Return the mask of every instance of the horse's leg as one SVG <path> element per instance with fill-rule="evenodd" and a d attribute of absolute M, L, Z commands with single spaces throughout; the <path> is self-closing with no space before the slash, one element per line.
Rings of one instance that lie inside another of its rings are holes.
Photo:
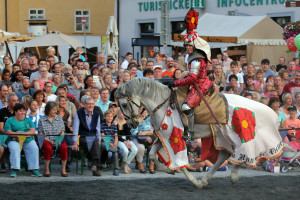
<path fill-rule="evenodd" d="M 213 166 L 209 171 L 206 176 L 204 176 L 201 180 L 202 183 L 204 187 L 208 185 L 208 180 L 210 180 L 213 176 L 214 174 L 224 162 L 226 160 L 230 157 L 230 154 L 224 150 L 220 150 L 219 153 L 219 154 L 218 158 L 216 162 Z"/>
<path fill-rule="evenodd" d="M 238 173 L 241 166 L 242 165 L 235 165 L 233 169 L 231 171 L 231 179 L 232 185 L 235 185 L 238 180 L 239 176 L 238 178 Z"/>
<path fill-rule="evenodd" d="M 149 153 L 150 159 L 150 160 L 154 162 L 156 167 L 157 167 L 158 170 L 163 171 L 167 173 L 172 174 L 174 175 L 175 173 L 174 171 L 163 165 L 158 161 L 157 156 L 158 155 L 156 155 L 159 150 L 163 147 L 160 141 L 159 141 L 154 145 L 153 145 Z"/>
<path fill-rule="evenodd" d="M 197 187 L 201 189 L 203 186 L 201 181 L 197 181 L 197 179 L 186 169 L 188 168 L 182 168 L 181 170 L 185 175 L 187 179 L 191 182 Z"/>

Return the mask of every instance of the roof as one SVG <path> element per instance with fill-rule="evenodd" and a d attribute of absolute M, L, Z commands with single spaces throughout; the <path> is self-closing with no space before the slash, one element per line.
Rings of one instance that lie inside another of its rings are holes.
<path fill-rule="evenodd" d="M 258 45 L 282 45 L 286 43 L 282 38 L 282 27 L 280 26 L 269 17 L 267 16 L 233 16 L 219 15 L 207 13 L 200 17 L 198 21 L 198 25 L 196 30 L 200 36 L 213 36 L 234 37 L 238 37 L 238 43 L 247 44 L 250 42 L 252 42 Z M 182 34 L 186 34 L 185 30 Z"/>

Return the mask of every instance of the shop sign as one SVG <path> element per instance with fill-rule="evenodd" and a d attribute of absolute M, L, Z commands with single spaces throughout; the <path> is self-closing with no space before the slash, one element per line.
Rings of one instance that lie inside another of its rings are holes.
<path fill-rule="evenodd" d="M 192 7 L 197 9 L 199 8 L 203 8 L 205 7 L 204 2 L 204 0 L 169 0 L 170 10 L 191 9 Z M 160 11 L 161 9 L 161 2 L 163 1 L 145 1 L 143 2 L 138 2 L 138 3 L 139 12 L 143 12 Z"/>
<path fill-rule="evenodd" d="M 245 6 L 257 6 L 272 5 L 285 4 L 283 3 L 290 1 L 294 1 L 292 0 L 217 0 L 217 7 L 227 7 L 238 6 L 236 7 Z"/>
<path fill-rule="evenodd" d="M 206 41 L 209 42 L 214 42 L 231 43 L 237 43 L 237 37 L 232 37 L 216 36 L 198 36 L 200 37 Z M 178 42 L 184 42 L 184 35 L 178 34 L 174 34 L 174 41 L 176 42 L 180 41 Z"/>

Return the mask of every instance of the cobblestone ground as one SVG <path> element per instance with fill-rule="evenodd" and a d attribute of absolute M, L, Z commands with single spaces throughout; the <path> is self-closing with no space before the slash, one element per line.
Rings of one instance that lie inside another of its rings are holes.
<path fill-rule="evenodd" d="M 223 172 L 217 172 L 214 178 L 209 182 L 209 186 L 204 189 L 198 189 L 185 179 L 183 173 L 177 173 L 173 176 L 162 172 L 158 172 L 153 175 L 149 173 L 141 174 L 134 169 L 132 173 L 127 175 L 121 172 L 117 177 L 112 175 L 112 170 L 104 169 L 101 177 L 93 177 L 91 171 L 85 168 L 84 175 L 75 174 L 75 164 L 72 162 L 70 176 L 66 178 L 60 177 L 60 166 L 57 162 L 52 165 L 52 176 L 49 178 L 43 177 L 39 178 L 35 177 L 30 177 L 30 172 L 19 172 L 17 178 L 10 178 L 8 172 L 0 175 L 0 199 L 77 199 L 161 199 L 209 199 L 213 200 L 218 199 L 226 199 L 238 200 L 257 199 L 261 200 L 266 199 L 299 199 L 300 168 L 286 173 L 274 174 L 268 172 L 242 168 L 240 172 L 240 180 L 236 186 L 232 186 L 229 178 L 230 170 Z M 200 178 L 204 176 L 206 172 L 194 172 L 194 176 Z M 43 165 L 41 165 L 41 173 L 43 169 Z M 134 168 L 133 164 L 130 168 Z"/>

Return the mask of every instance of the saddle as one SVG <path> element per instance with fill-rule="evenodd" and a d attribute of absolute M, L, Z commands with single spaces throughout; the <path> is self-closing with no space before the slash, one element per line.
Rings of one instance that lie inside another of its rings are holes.
<path fill-rule="evenodd" d="M 228 103 L 224 95 L 220 93 L 216 93 L 214 89 L 214 87 L 213 87 L 206 93 L 205 98 L 210 106 L 212 110 L 222 125 L 223 124 L 227 124 L 228 120 L 229 113 L 228 108 Z M 210 112 L 205 103 L 202 99 L 200 103 L 200 104 L 194 107 L 194 111 L 195 119 L 194 123 L 197 124 L 215 124 L 217 123 Z M 175 105 L 179 111 L 184 126 L 188 125 L 186 115 L 181 112 L 181 108 L 183 103 L 187 96 L 188 92 L 188 88 L 187 86 L 183 86 L 177 88 L 176 92 L 173 92 L 172 97 L 173 100 Z"/>

